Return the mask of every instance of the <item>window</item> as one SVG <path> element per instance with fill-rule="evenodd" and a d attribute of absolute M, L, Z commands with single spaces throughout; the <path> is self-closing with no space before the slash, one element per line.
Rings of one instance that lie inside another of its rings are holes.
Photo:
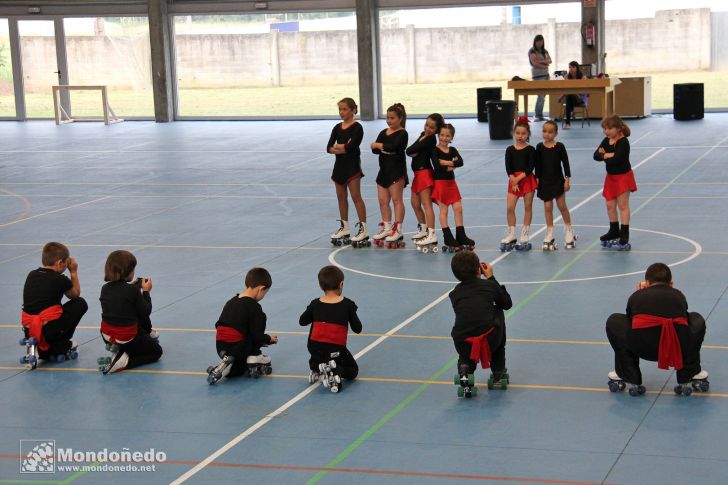
<path fill-rule="evenodd" d="M 16 117 L 13 79 L 9 40 L 8 22 L 7 19 L 0 19 L 0 117 Z"/>

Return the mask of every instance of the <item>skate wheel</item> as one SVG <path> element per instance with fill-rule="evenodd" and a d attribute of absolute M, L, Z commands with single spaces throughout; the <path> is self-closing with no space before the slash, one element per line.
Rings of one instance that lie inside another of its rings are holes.
<path fill-rule="evenodd" d="M 425 247 L 420 248 L 419 246 L 418 249 L 419 250 L 423 253 L 425 254 L 429 252 L 429 249 Z"/>
<path fill-rule="evenodd" d="M 501 384 L 500 386 L 502 390 L 507 390 L 508 386 L 508 381 L 504 379 L 501 379 Z"/>
<path fill-rule="evenodd" d="M 699 392 L 708 392 L 709 390 L 709 382 L 707 381 L 694 381 L 692 384 L 693 389 Z"/>
<path fill-rule="evenodd" d="M 678 395 L 682 395 L 683 387 L 679 384 L 675 386 L 673 390 L 674 390 L 674 393 Z"/>
<path fill-rule="evenodd" d="M 76 351 L 72 351 L 69 356 L 71 360 L 76 360 L 78 357 L 78 352 Z"/>
<path fill-rule="evenodd" d="M 487 387 L 489 390 L 493 390 L 494 388 L 494 382 L 493 377 L 490 377 L 487 382 Z"/>
<path fill-rule="evenodd" d="M 617 382 L 613 381 L 609 381 L 608 383 L 609 391 L 615 393 L 619 391 L 619 385 Z"/>
<path fill-rule="evenodd" d="M 460 384 L 460 380 L 461 376 L 459 374 L 455 374 L 453 380 L 454 384 L 458 385 Z"/>
<path fill-rule="evenodd" d="M 472 396 L 475 397 L 477 396 L 478 392 L 478 388 L 476 387 L 472 387 L 471 392 Z"/>
<path fill-rule="evenodd" d="M 61 363 L 65 361 L 66 360 L 66 356 L 62 354 L 58 354 L 60 355 L 56 355 L 53 360 L 56 362 Z"/>
<path fill-rule="evenodd" d="M 435 245 L 432 249 L 433 254 L 434 253 L 438 253 L 439 252 L 439 248 L 436 246 Z"/>
<path fill-rule="evenodd" d="M 469 386 L 474 386 L 475 383 L 474 374 L 468 374 L 467 378 Z"/>
<path fill-rule="evenodd" d="M 266 375 L 270 375 L 272 372 L 272 368 L 271 366 L 267 366 L 265 369 L 265 373 Z"/>
<path fill-rule="evenodd" d="M 23 356 L 19 358 L 19 363 L 21 364 L 25 364 L 29 361 L 26 360 L 26 356 Z"/>
<path fill-rule="evenodd" d="M 208 366 L 206 370 L 206 373 L 210 374 L 214 369 L 214 366 Z"/>
<path fill-rule="evenodd" d="M 215 384 L 216 381 L 215 380 L 214 376 L 210 375 L 208 375 L 206 381 L 207 379 L 208 384 L 211 385 Z"/>
<path fill-rule="evenodd" d="M 646 393 L 646 389 L 645 386 L 641 385 L 640 384 L 637 388 L 638 394 L 641 395 L 645 394 Z"/>
<path fill-rule="evenodd" d="M 460 397 L 464 397 L 464 388 L 460 387 L 458 387 L 457 392 L 457 396 Z"/>
<path fill-rule="evenodd" d="M 687 386 L 683 386 L 683 395 L 685 396 L 689 396 L 692 394 L 693 390 L 692 388 L 686 385 Z"/>
<path fill-rule="evenodd" d="M 21 338 L 19 341 L 19 344 L 22 346 L 26 346 L 26 340 L 25 338 Z"/>

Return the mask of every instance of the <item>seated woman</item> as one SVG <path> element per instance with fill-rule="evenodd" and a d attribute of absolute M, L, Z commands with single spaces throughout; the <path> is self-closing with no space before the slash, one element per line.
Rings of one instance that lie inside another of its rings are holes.
<path fill-rule="evenodd" d="M 575 106 L 585 106 L 588 101 L 588 95 L 584 94 L 572 94 L 564 96 L 565 108 L 565 115 L 564 128 L 571 128 L 571 121 Z M 568 73 L 565 75 L 565 79 L 582 79 L 584 76 L 577 61 L 573 61 L 569 63 Z"/>

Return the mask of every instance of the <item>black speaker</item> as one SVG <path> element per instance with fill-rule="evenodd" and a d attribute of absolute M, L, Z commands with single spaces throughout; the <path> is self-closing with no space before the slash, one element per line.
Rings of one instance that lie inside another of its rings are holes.
<path fill-rule="evenodd" d="M 501 87 L 486 87 L 477 89 L 477 118 L 479 122 L 488 122 L 488 111 L 486 103 L 491 100 L 501 100 L 502 92 Z"/>
<path fill-rule="evenodd" d="M 674 120 L 695 120 L 704 118 L 704 83 L 683 83 L 681 84 L 674 84 L 673 88 L 674 108 Z"/>
<path fill-rule="evenodd" d="M 491 100 L 486 103 L 489 111 L 489 131 L 490 139 L 495 140 L 508 139 L 512 138 L 513 129 L 515 114 L 515 101 L 507 100 Z"/>

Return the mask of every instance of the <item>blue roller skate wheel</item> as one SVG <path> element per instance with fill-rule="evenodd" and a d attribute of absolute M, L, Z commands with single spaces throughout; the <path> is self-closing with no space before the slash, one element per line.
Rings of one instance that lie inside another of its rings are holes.
<path fill-rule="evenodd" d="M 27 357 L 27 361 L 31 364 L 35 364 L 37 362 L 37 358 L 35 355 L 31 355 Z"/>
<path fill-rule="evenodd" d="M 25 338 L 21 338 L 19 341 L 19 343 L 21 346 L 25 346 L 26 344 L 26 340 Z"/>
<path fill-rule="evenodd" d="M 683 387 L 683 395 L 688 396 L 690 396 L 691 395 L 693 391 L 692 388 L 687 385 L 686 385 L 684 386 Z"/>
<path fill-rule="evenodd" d="M 24 364 L 29 363 L 27 359 L 27 356 L 21 356 L 19 359 L 19 363 L 22 364 Z"/>
<path fill-rule="evenodd" d="M 76 351 L 72 351 L 69 356 L 71 360 L 76 360 L 78 357 L 78 352 Z"/>
<path fill-rule="evenodd" d="M 60 363 L 64 362 L 66 360 L 66 356 L 64 354 L 61 354 L 54 356 L 54 361 Z"/>
<path fill-rule="evenodd" d="M 679 384 L 674 387 L 674 393 L 678 395 L 681 395 L 683 390 L 683 387 Z"/>

